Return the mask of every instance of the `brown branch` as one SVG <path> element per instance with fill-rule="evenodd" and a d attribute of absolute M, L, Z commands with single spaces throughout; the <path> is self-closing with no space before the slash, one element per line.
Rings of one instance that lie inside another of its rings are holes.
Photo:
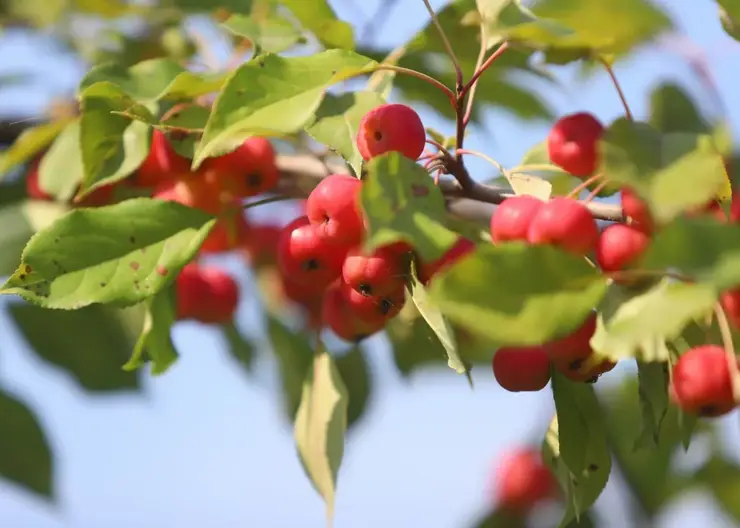
<path fill-rule="evenodd" d="M 438 185 L 447 199 L 448 207 L 451 213 L 460 218 L 483 223 L 487 223 L 497 204 L 514 195 L 512 191 L 506 188 L 487 185 L 475 182 L 471 180 L 471 185 L 464 189 L 457 181 L 441 180 Z M 278 156 L 277 163 L 281 173 L 277 193 L 298 198 L 306 198 L 311 191 L 327 174 L 327 169 L 333 173 L 349 173 L 343 164 L 321 159 L 309 154 Z M 10 146 L 25 129 L 38 124 L 38 121 L 0 121 L 0 146 Z M 587 206 L 596 219 L 617 222 L 624 221 L 620 205 L 596 203 L 588 203 Z"/>
<path fill-rule="evenodd" d="M 438 185 L 447 199 L 449 208 L 456 216 L 474 221 L 487 222 L 498 204 L 515 195 L 510 189 L 475 183 L 466 191 L 457 181 L 441 180 Z M 307 196 L 310 192 L 326 174 L 326 165 L 312 155 L 284 155 L 278 157 L 278 166 L 281 172 L 278 192 L 299 198 Z M 620 205 L 596 203 L 591 202 L 586 205 L 597 220 L 619 222 L 624 220 Z M 328 162 L 329 169 L 334 173 L 348 173 L 343 165 Z"/>

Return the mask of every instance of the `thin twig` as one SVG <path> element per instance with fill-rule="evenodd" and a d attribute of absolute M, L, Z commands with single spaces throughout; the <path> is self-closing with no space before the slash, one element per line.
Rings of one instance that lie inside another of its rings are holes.
<path fill-rule="evenodd" d="M 450 42 L 439 21 L 437 16 L 428 0 L 423 0 L 426 7 L 439 34 L 447 53 L 452 61 L 456 74 L 456 83 L 458 91 L 463 85 L 463 74 L 461 66 L 452 47 Z"/>
<path fill-rule="evenodd" d="M 629 121 L 633 121 L 634 118 L 620 84 L 610 64 L 602 57 L 600 57 L 600 61 L 605 68 L 607 72 L 610 77 L 612 82 L 615 87 L 623 106 L 625 111 L 625 115 Z"/>
<path fill-rule="evenodd" d="M 608 182 L 605 180 L 600 182 L 584 200 L 583 199 L 584 203 L 589 203 L 598 196 L 598 195 L 606 186 Z"/>
<path fill-rule="evenodd" d="M 735 354 L 731 329 L 726 315 L 720 303 L 717 303 L 714 309 L 724 348 L 727 355 L 728 367 L 730 374 L 734 400 L 736 403 L 740 403 L 740 368 L 738 367 L 737 358 Z"/>
<path fill-rule="evenodd" d="M 463 126 L 467 126 L 471 118 L 472 114 L 474 99 L 480 77 L 492 63 L 508 49 L 508 42 L 503 42 L 497 49 L 485 62 L 483 62 L 485 55 L 486 48 L 485 43 L 485 29 L 481 24 L 481 51 L 479 55 L 477 64 L 473 76 L 461 92 L 460 97 L 465 97 L 466 93 L 468 96 L 467 106 L 463 120 Z"/>
<path fill-rule="evenodd" d="M 590 177 L 583 181 L 573 189 L 566 195 L 566 198 L 571 198 L 578 197 L 579 194 L 590 185 L 594 183 L 599 180 L 602 176 L 601 174 L 597 174 Z"/>
<path fill-rule="evenodd" d="M 498 169 L 502 174 L 507 175 L 507 170 L 501 164 L 492 158 L 480 152 L 472 150 L 464 149 L 457 149 L 456 153 L 460 154 L 471 155 L 477 157 L 486 161 Z"/>
<path fill-rule="evenodd" d="M 445 93 L 450 100 L 453 107 L 455 103 L 455 93 L 449 88 L 436 79 L 428 75 L 418 71 L 394 65 L 384 64 L 380 64 L 374 69 L 379 70 L 386 70 L 404 74 L 415 77 L 435 86 Z"/>
<path fill-rule="evenodd" d="M 441 154 L 442 153 L 445 157 L 452 158 L 452 156 L 450 152 L 449 152 L 445 146 L 434 140 L 427 138 L 425 142 L 437 148 Z"/>
<path fill-rule="evenodd" d="M 480 76 L 509 48 L 509 43 L 505 40 L 489 57 L 473 75 L 468 83 L 463 87 L 462 92 L 463 95 L 470 91 L 477 81 Z"/>

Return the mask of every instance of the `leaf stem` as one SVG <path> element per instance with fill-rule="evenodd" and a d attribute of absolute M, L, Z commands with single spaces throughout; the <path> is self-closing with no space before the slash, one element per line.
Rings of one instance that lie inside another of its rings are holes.
<path fill-rule="evenodd" d="M 620 84 L 610 64 L 602 57 L 600 57 L 599 60 L 602 64 L 606 70 L 616 90 L 624 108 L 627 119 L 634 122 L 634 118 Z"/>
<path fill-rule="evenodd" d="M 458 93 L 463 85 L 463 73 L 458 59 L 444 30 L 441 25 L 437 16 L 429 1 L 430 0 L 423 0 L 426 7 L 439 34 L 447 53 L 452 61 L 456 74 L 456 82 Z"/>
<path fill-rule="evenodd" d="M 477 157 L 486 161 L 498 169 L 502 174 L 506 175 L 508 171 L 503 167 L 503 165 L 487 155 L 477 151 L 465 149 L 457 149 L 456 153 L 460 154 L 469 155 Z"/>
<path fill-rule="evenodd" d="M 394 65 L 386 64 L 380 64 L 374 69 L 379 70 L 386 70 L 404 74 L 415 77 L 428 83 L 436 87 L 445 93 L 450 100 L 451 104 L 455 106 L 456 97 L 454 91 L 449 88 L 436 79 L 426 74 L 412 69 Z"/>
<path fill-rule="evenodd" d="M 730 373 L 733 395 L 735 403 L 740 403 L 740 371 L 734 349 L 731 329 L 726 315 L 720 303 L 715 304 L 715 313 L 723 344 L 727 356 L 728 368 Z"/>
<path fill-rule="evenodd" d="M 483 62 L 483 58 L 485 54 L 485 32 L 482 26 L 481 31 L 481 51 L 475 71 L 472 77 L 460 92 L 459 97 L 464 97 L 469 93 L 468 103 L 463 122 L 466 127 L 469 122 L 472 114 L 473 102 L 477 86 L 477 82 L 480 76 L 507 50 L 509 46 L 508 42 L 504 41 L 488 59 Z"/>
<path fill-rule="evenodd" d="M 281 196 L 274 196 L 247 203 L 243 205 L 243 209 L 247 209 L 276 202 L 294 200 L 297 198 L 290 196 L 285 196 L 279 195 Z"/>
<path fill-rule="evenodd" d="M 434 140 L 430 139 L 425 139 L 426 143 L 431 145 L 435 147 L 439 150 L 440 153 L 444 154 L 444 155 L 449 158 L 453 158 L 450 152 L 440 143 Z"/>
<path fill-rule="evenodd" d="M 565 198 L 573 198 L 577 197 L 580 193 L 590 185 L 597 182 L 602 176 L 601 174 L 593 175 L 580 183 L 565 196 Z"/>

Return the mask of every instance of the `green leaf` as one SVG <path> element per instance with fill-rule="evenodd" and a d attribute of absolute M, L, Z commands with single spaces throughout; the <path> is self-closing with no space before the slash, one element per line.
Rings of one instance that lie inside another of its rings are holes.
<path fill-rule="evenodd" d="M 678 84 L 667 82 L 656 87 L 650 94 L 650 125 L 662 133 L 690 132 L 701 134 L 710 132 L 710 126 L 702 116 L 698 107 L 686 91 L 681 88 Z"/>
<path fill-rule="evenodd" d="M 475 252 L 463 258 L 433 281 L 430 291 L 432 299 L 452 322 L 501 344 L 522 345 L 537 345 L 574 331 L 598 303 L 606 291 L 605 279 L 583 259 L 548 246 L 527 246 L 518 242 L 497 246 L 481 245 Z"/>
<path fill-rule="evenodd" d="M 385 329 L 387 335 L 393 347 L 393 357 L 396 367 L 403 376 L 408 376 L 415 370 L 422 367 L 442 364 L 447 357 L 444 347 L 426 322 L 420 315 L 414 303 L 407 303 L 399 316 L 391 319 Z"/>
<path fill-rule="evenodd" d="M 82 387 L 88 391 L 98 393 L 138 390 L 140 386 L 139 375 L 121 370 L 136 340 L 136 336 L 126 318 L 140 314 L 125 314 L 121 310 L 99 305 L 87 307 L 77 311 L 53 311 L 26 304 L 13 303 L 8 305 L 9 314 L 35 354 L 69 374 Z M 126 310 L 140 312 L 137 307 Z"/>
<path fill-rule="evenodd" d="M 126 371 L 136 370 L 144 364 L 148 358 L 152 364 L 151 373 L 156 376 L 164 373 L 178 360 L 178 354 L 171 337 L 171 330 L 176 320 L 175 296 L 174 286 L 168 286 L 143 302 L 146 310 L 141 333 L 129 360 L 123 367 Z"/>
<path fill-rule="evenodd" d="M 550 465 L 567 494 L 567 509 L 560 526 L 565 527 L 570 522 L 591 507 L 603 490 L 608 480 L 611 470 L 611 459 L 602 414 L 592 386 L 588 384 L 572 382 L 559 373 L 554 371 L 552 379 L 552 389 L 557 413 L 546 436 L 545 460 Z"/>
<path fill-rule="evenodd" d="M 16 270 L 24 248 L 29 240 L 35 232 L 48 226 L 70 209 L 66 206 L 60 203 L 29 200 L 23 200 L 0 208 L 0 223 L 3 227 L 2 236 L 0 240 L 0 276 L 9 276 Z"/>
<path fill-rule="evenodd" d="M 424 260 L 433 261 L 439 258 L 456 242 L 458 235 L 447 228 L 445 224 L 447 214 L 443 195 L 430 176 L 424 169 L 413 161 L 396 152 L 392 152 L 373 158 L 366 166 L 368 175 L 363 181 L 361 192 L 361 204 L 367 220 L 368 234 L 366 244 L 367 250 L 401 240 L 410 243 Z"/>
<path fill-rule="evenodd" d="M 663 421 L 668 409 L 668 362 L 650 362 L 638 361 L 638 388 L 642 418 L 642 429 L 640 435 L 635 444 L 636 448 L 647 446 L 656 447 L 660 445 L 660 435 Z"/>
<path fill-rule="evenodd" d="M 227 343 L 227 348 L 229 355 L 241 365 L 247 372 L 251 372 L 253 365 L 255 353 L 254 346 L 242 333 L 236 325 L 232 322 L 221 326 L 221 330 Z"/>
<path fill-rule="evenodd" d="M 646 123 L 633 122 L 620 117 L 605 131 L 601 144 L 602 172 L 608 176 L 610 182 L 631 187 L 647 201 L 654 216 L 660 222 L 667 222 L 692 207 L 705 204 L 722 190 L 726 183 L 726 175 L 723 162 L 711 135 L 687 133 L 674 133 L 662 134 Z"/>
<path fill-rule="evenodd" d="M 2 152 L 0 156 L 0 180 L 9 170 L 18 165 L 26 162 L 44 150 L 57 136 L 65 127 L 66 121 L 61 120 L 46 123 L 25 129 L 8 149 Z"/>
<path fill-rule="evenodd" d="M 82 109 L 80 121 L 79 136 L 84 172 L 80 197 L 96 188 L 122 180 L 134 172 L 149 154 L 149 129 L 145 124 L 114 113 L 123 111 L 135 104 L 120 88 L 109 82 L 101 82 L 92 85 L 85 89 L 81 96 L 81 105 Z"/>
<path fill-rule="evenodd" d="M 326 502 L 327 519 L 330 525 L 333 517 L 337 474 L 344 454 L 344 439 L 347 427 L 348 391 L 331 357 L 324 349 L 316 354 L 303 384 L 300 405 L 296 414 L 294 430 L 295 439 L 302 464 L 314 487 Z"/>
<path fill-rule="evenodd" d="M 697 281 L 713 285 L 719 292 L 740 285 L 740 232 L 735 225 L 721 224 L 711 218 L 678 218 L 656 234 L 652 243 L 640 264 L 640 268 L 651 270 L 675 269 Z"/>
<path fill-rule="evenodd" d="M 720 455 L 714 455 L 697 471 L 696 476 L 699 481 L 707 487 L 718 505 L 722 510 L 736 522 L 740 522 L 740 505 L 737 499 L 740 494 L 740 465 L 733 461 L 722 458 Z"/>
<path fill-rule="evenodd" d="M 722 27 L 727 34 L 735 40 L 740 42 L 740 6 L 733 0 L 716 0 L 719 7 L 719 16 Z"/>
<path fill-rule="evenodd" d="M 369 368 L 365 354 L 361 347 L 355 346 L 341 355 L 334 358 L 334 362 L 348 393 L 347 422 L 347 427 L 350 428 L 360 420 L 366 410 L 372 390 L 372 381 Z"/>
<path fill-rule="evenodd" d="M 474 385 L 470 374 L 471 365 L 463 359 L 458 350 L 455 336 L 449 323 L 436 306 L 431 302 L 423 285 L 418 281 L 414 267 L 412 262 L 412 280 L 409 295 L 412 299 L 418 311 L 434 333 L 439 341 L 442 345 L 448 358 L 448 366 L 454 370 L 459 374 L 465 374 L 471 387 Z"/>
<path fill-rule="evenodd" d="M 282 0 L 281 4 L 288 8 L 298 20 L 302 26 L 314 33 L 322 44 L 327 48 L 354 49 L 355 45 L 353 27 L 348 23 L 338 20 L 332 8 L 327 0 L 314 0 L 310 3 L 303 0 Z"/>
<path fill-rule="evenodd" d="M 330 50 L 309 56 L 283 58 L 273 54 L 263 55 L 245 63 L 230 75 L 215 102 L 201 141 L 196 151 L 193 165 L 196 169 L 204 159 L 229 148 L 231 144 L 253 135 L 281 135 L 300 131 L 312 117 L 319 106 L 328 87 L 333 84 L 370 70 L 376 65 L 375 61 L 352 52 L 340 50 Z"/>
<path fill-rule="evenodd" d="M 472 528 L 527 528 L 526 519 L 515 513 L 509 512 L 502 508 L 494 510 L 481 517 L 480 519 L 477 519 Z"/>
<path fill-rule="evenodd" d="M 53 475 L 55 465 L 49 442 L 36 416 L 27 406 L 14 396 L 4 391 L 0 391 L 0 429 L 5 433 L 0 435 L 0 477 L 16 484 L 28 491 L 49 499 L 53 498 L 55 494 Z"/>
<path fill-rule="evenodd" d="M 121 306 L 133 305 L 155 294 L 167 285 L 185 264 L 193 258 L 216 221 L 204 212 L 175 203 L 145 198 L 138 198 L 99 208 L 82 208 L 73 210 L 33 236 L 24 249 L 20 265 L 16 271 L 0 289 L 0 294 L 16 294 L 28 301 L 46 308 L 75 309 L 96 303 L 111 303 Z"/>
<path fill-rule="evenodd" d="M 634 293 L 616 288 L 612 291 L 620 292 L 610 296 L 610 302 L 603 305 L 600 311 L 595 334 L 591 339 L 591 346 L 599 356 L 608 357 L 615 361 L 634 357 L 644 362 L 666 361 L 670 358 L 666 343 L 678 338 L 688 324 L 710 313 L 717 299 L 717 294 L 714 288 L 704 284 L 675 282 L 664 280 L 643 293 Z"/>
<path fill-rule="evenodd" d="M 254 47 L 269 53 L 280 53 L 291 48 L 302 39 L 301 33 L 288 21 L 282 18 L 261 18 L 238 15 L 232 15 L 222 26 L 233 34 L 251 41 Z"/>
<path fill-rule="evenodd" d="M 317 111 L 315 120 L 306 127 L 306 131 L 312 138 L 330 148 L 339 154 L 348 162 L 356 174 L 360 174 L 363 159 L 356 146 L 356 140 L 360 122 L 366 113 L 378 106 L 384 104 L 385 100 L 378 93 L 371 91 L 361 91 L 339 95 L 327 94 Z"/>
<path fill-rule="evenodd" d="M 128 68 L 113 62 L 106 63 L 93 67 L 82 80 L 77 93 L 82 95 L 88 87 L 100 82 L 108 82 L 118 86 L 120 90 L 136 102 L 145 103 L 157 101 L 162 99 L 173 100 L 187 100 L 203 95 L 215 92 L 221 89 L 226 79 L 226 74 L 222 73 L 212 74 L 197 74 L 189 71 L 172 59 L 166 58 L 158 58 L 142 61 Z"/>
<path fill-rule="evenodd" d="M 80 140 L 80 120 L 76 119 L 68 124 L 56 138 L 47 152 L 41 159 L 39 166 L 39 187 L 45 192 L 60 201 L 68 201 L 72 198 L 83 179 L 84 173 Z"/>
<path fill-rule="evenodd" d="M 294 333 L 283 324 L 279 319 L 268 313 L 267 318 L 267 333 L 274 353 L 276 357 L 281 379 L 284 407 L 287 415 L 293 421 L 301 400 L 301 394 L 303 382 L 310 368 L 313 357 L 313 350 L 305 336 Z"/>
<path fill-rule="evenodd" d="M 562 58 L 567 51 L 572 60 L 597 54 L 623 55 L 640 45 L 653 40 L 659 35 L 672 27 L 671 21 L 667 15 L 645 0 L 604 0 L 596 3 L 585 0 L 542 0 L 536 3 L 531 12 L 518 0 L 479 0 L 488 37 L 489 47 L 504 39 L 522 43 L 537 49 L 558 52 Z"/>

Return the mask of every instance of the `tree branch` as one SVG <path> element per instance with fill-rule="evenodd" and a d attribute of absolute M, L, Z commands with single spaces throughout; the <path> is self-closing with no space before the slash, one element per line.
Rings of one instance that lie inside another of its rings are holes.
<path fill-rule="evenodd" d="M 513 196 L 513 192 L 506 188 L 481 184 L 471 180 L 471 185 L 464 189 L 459 182 L 452 180 L 440 180 L 439 186 L 447 200 L 448 210 L 457 217 L 484 224 L 488 223 L 496 205 Z M 332 173 L 349 173 L 344 165 L 329 160 L 323 161 L 310 154 L 301 154 L 297 155 L 279 155 L 276 161 L 281 174 L 276 193 L 297 198 L 306 198 L 311 191 L 327 174 L 327 169 Z M 19 121 L 0 121 L 0 146 L 6 147 L 12 144 L 23 131 L 39 122 Z M 592 203 L 586 204 L 595 219 L 616 222 L 624 221 L 620 205 Z"/>

